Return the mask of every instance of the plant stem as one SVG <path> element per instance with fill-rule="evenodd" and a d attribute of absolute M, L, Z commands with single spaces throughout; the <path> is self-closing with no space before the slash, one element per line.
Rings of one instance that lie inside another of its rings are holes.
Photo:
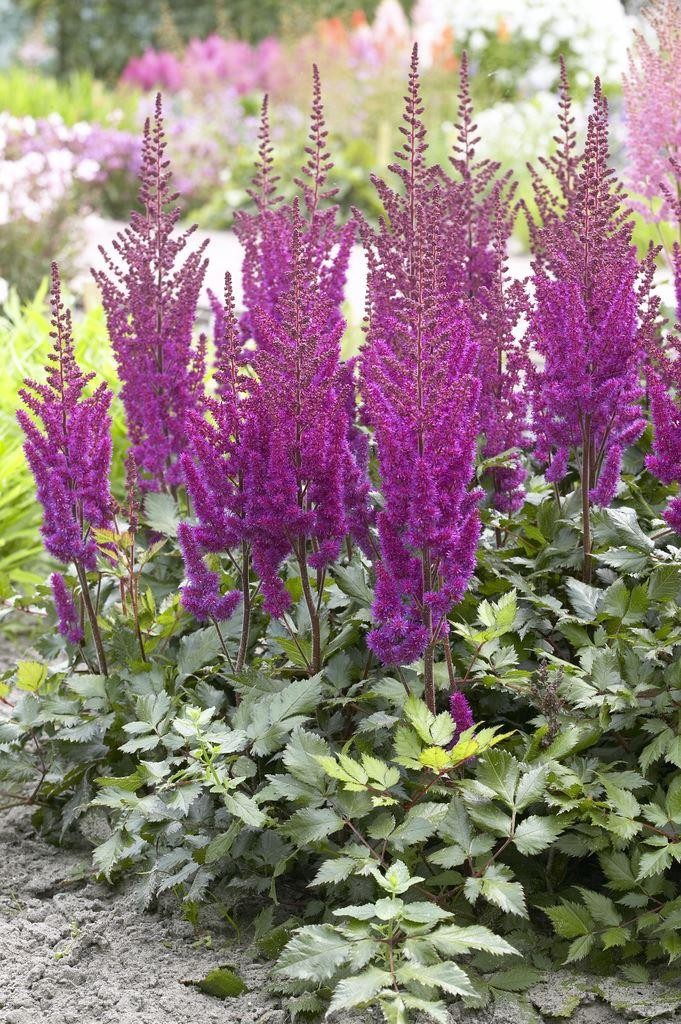
<path fill-rule="evenodd" d="M 321 649 L 320 618 L 314 598 L 311 590 L 308 572 L 305 547 L 302 547 L 298 554 L 302 588 L 310 620 L 312 645 L 312 654 L 310 666 L 310 674 L 315 675 L 321 670 Z"/>
<path fill-rule="evenodd" d="M 245 540 L 242 544 L 242 561 L 241 572 L 243 616 L 240 642 L 235 667 L 236 674 L 243 670 L 249 643 L 251 608 L 250 593 L 250 549 Z"/>
<path fill-rule="evenodd" d="M 78 577 L 81 586 L 81 590 L 84 604 L 91 626 L 98 661 L 99 671 L 101 675 L 108 676 L 108 671 L 107 662 L 95 611 L 91 599 L 88 586 L 87 576 L 84 567 L 80 561 L 76 561 L 75 564 Z"/>
<path fill-rule="evenodd" d="M 591 462 L 592 446 L 590 416 L 586 416 L 583 434 L 583 448 L 581 481 L 582 499 L 583 541 L 583 567 L 582 578 L 584 583 L 591 583 L 592 573 L 590 507 L 590 493 L 592 470 Z"/>

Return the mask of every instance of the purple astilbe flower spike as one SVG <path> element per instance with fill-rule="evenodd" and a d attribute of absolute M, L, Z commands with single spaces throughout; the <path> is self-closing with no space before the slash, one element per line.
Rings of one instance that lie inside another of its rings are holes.
<path fill-rule="evenodd" d="M 249 380 L 242 370 L 243 356 L 234 306 L 231 279 L 228 273 L 225 278 L 224 304 L 212 296 L 211 300 L 215 317 L 215 396 L 205 398 L 202 414 L 195 413 L 188 426 L 188 450 L 182 457 L 184 477 L 197 522 L 181 524 L 180 540 L 185 562 L 187 584 L 182 590 L 182 602 L 198 619 L 228 619 L 243 600 L 243 631 L 235 666 L 237 673 L 243 668 L 249 640 L 250 606 L 249 574 L 250 570 L 250 547 L 244 525 L 244 497 L 245 453 L 243 445 L 243 431 L 248 408 Z M 220 594 L 218 575 L 208 568 L 204 560 L 206 553 L 225 553 L 229 555 L 237 547 L 240 551 L 241 589 Z"/>
<path fill-rule="evenodd" d="M 384 662 L 404 665 L 423 655 L 426 699 L 431 710 L 435 707 L 433 660 L 435 646 L 446 636 L 447 616 L 453 604 L 462 598 L 473 570 L 480 527 L 478 508 L 479 493 L 469 490 L 474 468 L 480 387 L 476 369 L 478 352 L 462 309 L 453 308 L 443 270 L 442 222 L 444 205 L 436 174 L 426 165 L 426 137 L 418 77 L 418 55 L 414 47 L 402 131 L 406 141 L 391 168 L 402 181 L 399 193 L 382 180 L 375 183 L 387 214 L 376 229 L 361 225 L 369 265 L 367 341 L 362 356 L 362 391 L 366 418 L 374 431 L 384 502 L 378 521 L 380 546 L 374 614 L 377 625 L 369 634 L 368 644 Z"/>
<path fill-rule="evenodd" d="M 122 385 L 121 395 L 125 408 L 129 435 L 142 486 L 152 491 L 182 483 L 179 456 L 186 446 L 186 426 L 191 413 L 196 410 L 202 399 L 205 364 L 203 344 L 193 345 L 193 333 L 198 300 L 207 265 L 204 254 L 207 241 L 185 255 L 186 247 L 194 228 L 178 234 L 174 231 L 181 213 L 171 190 L 160 94 L 157 96 L 154 119 L 145 123 L 139 196 L 143 211 L 132 213 L 130 223 L 114 240 L 112 256 L 102 250 L 107 270 L 92 271 L 100 288 L 110 336 Z"/>
<path fill-rule="evenodd" d="M 113 393 L 103 383 L 89 396 L 85 391 L 95 374 L 84 374 L 76 363 L 70 313 L 62 302 L 58 266 L 53 262 L 51 294 L 53 351 L 48 356 L 47 377 L 43 384 L 28 379 L 19 393 L 26 408 L 18 411 L 17 416 L 25 435 L 24 451 L 35 480 L 38 499 L 44 510 L 41 532 L 47 551 L 60 562 L 75 564 L 95 639 L 101 671 L 106 675 L 106 661 L 88 591 L 86 572 L 96 567 L 97 546 L 92 529 L 111 527 L 113 506 L 109 485 L 111 454 L 110 422 L 109 409 Z"/>
<path fill-rule="evenodd" d="M 473 334 L 479 345 L 478 371 L 482 389 L 480 405 L 480 429 L 485 438 L 482 456 L 487 459 L 515 450 L 502 465 L 488 473 L 492 505 L 506 514 L 516 510 L 523 504 L 525 471 L 519 454 L 528 443 L 527 374 L 527 358 L 521 334 L 517 329 L 526 302 L 521 283 L 510 283 L 507 266 L 507 248 L 515 217 L 514 199 L 516 188 L 509 172 L 501 175 L 501 165 L 489 159 L 477 159 L 476 150 L 480 141 L 470 93 L 467 55 L 464 51 L 461 60 L 455 151 L 450 159 L 454 176 L 441 175 L 446 212 L 442 227 L 446 235 L 446 277 L 452 301 L 465 306 Z"/>
<path fill-rule="evenodd" d="M 73 644 L 78 646 L 84 639 L 84 634 L 74 600 L 71 592 L 67 587 L 64 579 L 61 573 L 56 572 L 50 575 L 50 582 L 58 618 L 58 632 Z"/>
<path fill-rule="evenodd" d="M 608 162 L 608 108 L 597 78 L 584 151 L 576 165 L 570 147 L 561 158 L 565 171 L 556 175 L 561 187 L 552 205 L 543 192 L 539 199 L 542 221 L 533 234 L 535 307 L 530 330 L 531 340 L 544 366 L 530 374 L 537 458 L 548 463 L 547 478 L 557 483 L 567 470 L 570 453 L 576 452 L 579 464 L 583 503 L 584 556 L 583 575 L 587 582 L 591 576 L 590 504 L 608 505 L 616 493 L 623 451 L 640 437 L 645 425 L 640 404 L 640 371 L 645 360 L 653 306 L 648 296 L 654 252 L 640 265 L 632 241 L 632 224 L 627 218 L 623 190 Z M 563 104 L 562 113 L 569 132 L 569 117 Z"/>
<path fill-rule="evenodd" d="M 241 322 L 243 332 L 257 343 L 251 360 L 256 375 L 250 386 L 241 439 L 243 450 L 243 515 L 245 536 L 251 547 L 253 566 L 261 581 L 265 610 L 274 617 L 283 617 L 292 601 L 280 574 L 283 561 L 292 554 L 298 563 L 311 626 L 312 644 L 310 671 L 317 672 L 321 663 L 319 600 L 327 566 L 338 556 L 344 536 L 351 530 L 361 544 L 367 542 L 369 517 L 365 446 L 354 426 L 355 397 L 352 370 L 340 363 L 340 340 L 345 326 L 340 310 L 355 223 L 338 227 L 334 191 L 326 188 L 330 164 L 318 71 L 314 67 L 313 100 L 307 159 L 297 182 L 301 195 L 289 204 L 282 204 L 276 195 L 266 104 L 263 109 L 258 170 L 252 192 L 257 212 L 241 215 L 236 229 L 245 247 L 244 282 L 246 312 Z M 313 595 L 308 569 L 316 570 L 318 593 Z"/>
<path fill-rule="evenodd" d="M 324 309 L 329 321 L 327 328 L 332 333 L 342 320 L 340 310 L 355 227 L 352 220 L 343 226 L 337 224 L 338 207 L 332 202 L 337 190 L 326 188 L 328 175 L 332 165 L 328 148 L 318 69 L 313 67 L 313 98 L 307 159 L 296 182 L 302 194 L 298 214 L 294 215 L 293 204 L 284 204 L 277 192 L 278 177 L 274 173 L 267 96 L 263 102 L 256 173 L 249 194 L 257 207 L 254 213 L 240 211 L 235 218 L 235 231 L 244 249 L 244 257 L 242 269 L 245 311 L 241 322 L 244 333 L 261 347 L 267 344 L 267 334 L 260 332 L 254 311 L 260 310 L 279 323 L 286 314 L 287 297 L 291 290 L 292 251 L 294 231 L 300 232 L 302 245 L 311 266 L 315 265 L 315 291 L 319 296 L 318 309 Z M 316 294 L 307 298 L 314 303 Z"/>
<path fill-rule="evenodd" d="M 475 723 L 473 713 L 469 703 L 464 693 L 460 690 L 456 690 L 450 694 L 450 714 L 455 726 L 455 731 L 451 746 L 454 745 L 463 732 L 473 727 Z"/>

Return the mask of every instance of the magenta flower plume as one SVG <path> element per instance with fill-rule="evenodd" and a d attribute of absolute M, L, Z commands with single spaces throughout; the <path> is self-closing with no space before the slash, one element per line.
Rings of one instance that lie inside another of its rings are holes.
<path fill-rule="evenodd" d="M 244 532 L 252 553 L 253 566 L 261 580 L 265 610 L 281 618 L 292 601 L 280 574 L 282 564 L 291 554 L 297 560 L 311 624 L 312 642 L 311 670 L 317 671 L 321 662 L 318 597 L 313 595 L 307 569 L 316 570 L 320 586 L 327 566 L 338 556 L 344 537 L 352 531 L 360 543 L 367 542 L 369 518 L 366 447 L 354 425 L 355 399 L 352 369 L 340 363 L 340 340 L 345 326 L 340 311 L 354 224 L 338 227 L 334 191 L 326 187 L 331 167 L 318 72 L 314 67 L 311 123 L 306 162 L 296 183 L 301 193 L 291 204 L 283 204 L 277 195 L 265 102 L 257 173 L 252 194 L 257 212 L 240 216 L 236 229 L 245 248 L 244 273 L 245 312 L 241 328 L 256 344 L 252 359 L 255 378 L 250 386 L 241 439 L 244 455 L 242 463 Z"/>
<path fill-rule="evenodd" d="M 196 520 L 194 524 L 182 523 L 178 534 L 184 559 L 187 583 L 182 589 L 182 603 L 199 619 L 227 619 L 233 614 L 241 598 L 239 590 L 220 594 L 218 574 L 207 568 L 204 557 L 207 553 L 227 553 L 245 540 L 243 521 L 243 479 L 244 475 L 242 437 L 246 392 L 245 378 L 240 370 L 242 360 L 230 276 L 226 275 L 224 305 L 214 297 L 216 365 L 215 374 L 215 395 L 205 399 L 202 411 L 194 414 L 187 425 L 188 449 L 182 457 L 182 470 Z"/>
<path fill-rule="evenodd" d="M 362 229 L 369 265 L 367 342 L 362 357 L 362 391 L 366 418 L 374 430 L 384 503 L 377 520 L 380 544 L 374 616 L 378 625 L 369 633 L 368 644 L 384 662 L 404 664 L 424 655 L 427 703 L 433 709 L 435 702 L 432 666 L 434 647 L 445 637 L 449 608 L 461 599 L 473 571 L 479 530 L 478 493 L 469 489 L 474 469 L 480 388 L 476 370 L 478 352 L 462 310 L 453 308 L 444 274 L 442 238 L 443 199 L 434 173 L 426 166 L 426 138 L 419 87 L 417 51 L 413 53 L 404 121 L 405 144 L 392 168 L 404 186 L 398 193 L 383 181 L 375 182 L 387 216 L 374 231 L 365 223 Z"/>
<path fill-rule="evenodd" d="M 479 345 L 478 370 L 482 391 L 480 403 L 480 430 L 485 439 L 481 455 L 487 460 L 511 451 L 502 464 L 487 473 L 493 506 L 506 514 L 517 510 L 523 503 L 526 472 L 521 461 L 521 451 L 528 443 L 527 357 L 521 333 L 517 329 L 526 302 L 521 283 L 510 283 L 507 267 L 507 248 L 515 217 L 514 200 L 516 185 L 510 181 L 510 173 L 500 174 L 500 164 L 487 159 L 478 159 L 476 153 L 479 138 L 470 92 L 467 55 L 464 51 L 461 59 L 458 115 L 454 151 L 450 160 L 454 176 L 441 175 L 446 210 L 442 227 L 446 235 L 446 277 L 453 302 L 465 306 L 473 334 Z"/>
<path fill-rule="evenodd" d="M 88 396 L 85 389 L 95 375 L 81 372 L 75 358 L 70 312 L 63 306 L 58 268 L 53 263 L 51 296 L 53 349 L 48 358 L 47 375 L 45 383 L 27 380 L 20 394 L 27 410 L 19 410 L 17 416 L 25 435 L 24 451 L 36 483 L 37 496 L 44 510 L 41 532 L 47 551 L 62 563 L 75 562 L 90 570 L 95 566 L 97 547 L 91 528 L 108 527 L 111 523 L 113 504 L 109 488 L 111 449 L 109 408 L 113 396 L 104 383 Z"/>
<path fill-rule="evenodd" d="M 450 696 L 450 714 L 455 726 L 455 733 L 452 742 L 452 746 L 463 732 L 473 727 L 475 723 L 473 713 L 469 703 L 463 692 L 459 690 L 455 690 Z"/>
<path fill-rule="evenodd" d="M 50 575 L 50 582 L 58 618 L 58 632 L 73 644 L 78 646 L 84 639 L 84 633 L 80 621 L 80 617 L 76 608 L 72 593 L 67 587 L 62 574 L 56 572 Z"/>
<path fill-rule="evenodd" d="M 606 505 L 612 501 L 618 484 L 623 451 L 641 435 L 645 425 L 640 404 L 640 376 L 654 316 L 654 304 L 648 300 L 653 253 L 640 265 L 632 241 L 632 225 L 627 219 L 622 188 L 608 164 L 608 106 L 596 79 L 593 111 L 589 117 L 585 150 L 577 161 L 565 96 L 561 108 L 566 143 L 552 164 L 560 189 L 554 201 L 538 179 L 536 192 L 543 223 L 533 234 L 536 303 L 530 334 L 544 367 L 532 375 L 537 458 L 548 463 L 547 478 L 557 483 L 566 473 L 571 452 L 577 452 L 584 493 L 589 502 Z"/>
<path fill-rule="evenodd" d="M 266 609 L 273 615 L 281 616 L 291 601 L 278 572 L 282 562 L 290 553 L 320 572 L 336 558 L 349 527 L 345 511 L 346 479 L 354 473 L 357 461 L 351 448 L 346 376 L 340 364 L 340 339 L 345 324 L 330 311 L 328 297 L 319 292 L 311 303 L 318 269 L 305 246 L 303 222 L 294 203 L 295 229 L 292 238 L 290 291 L 282 298 L 277 317 L 258 307 L 252 313 L 257 332 L 264 341 L 254 354 L 253 363 L 257 378 L 252 388 L 243 442 L 248 455 L 244 469 L 245 519 L 253 550 L 254 566 L 262 581 Z"/>
<path fill-rule="evenodd" d="M 310 268 L 314 268 L 314 291 L 304 297 L 306 304 L 316 308 L 316 317 L 322 309 L 330 321 L 324 328 L 333 333 L 341 322 L 340 308 L 343 298 L 347 269 L 355 228 L 352 220 L 342 227 L 337 224 L 338 207 L 332 202 L 337 190 L 327 188 L 328 173 L 332 167 L 329 153 L 318 69 L 313 67 L 313 98 L 307 159 L 296 182 L 301 192 L 300 214 L 294 214 L 293 204 L 284 204 L 277 192 L 278 177 L 274 172 L 273 149 L 270 138 L 268 98 L 263 101 L 256 172 L 249 194 L 257 207 L 254 213 L 240 211 L 235 218 L 235 230 L 244 249 L 244 259 L 242 269 L 245 311 L 242 321 L 243 332 L 261 347 L 268 343 L 267 333 L 260 331 L 254 311 L 259 310 L 278 323 L 283 322 L 292 285 L 292 273 L 294 233 L 300 234 L 299 242 Z"/>
<path fill-rule="evenodd" d="M 113 242 L 114 255 L 103 252 L 107 270 L 92 272 L 101 290 L 108 328 L 122 385 L 121 392 L 135 461 L 140 472 L 140 486 L 153 490 L 182 483 L 179 456 L 186 446 L 186 427 L 191 414 L 197 409 L 203 395 L 204 355 L 203 344 L 193 345 L 193 334 L 197 305 L 207 265 L 204 257 L 205 243 L 183 256 L 193 229 L 176 235 L 175 228 L 180 215 L 171 186 L 163 124 L 160 94 L 153 121 L 145 124 L 142 158 L 140 200 L 144 212 L 133 212 L 130 223 Z"/>

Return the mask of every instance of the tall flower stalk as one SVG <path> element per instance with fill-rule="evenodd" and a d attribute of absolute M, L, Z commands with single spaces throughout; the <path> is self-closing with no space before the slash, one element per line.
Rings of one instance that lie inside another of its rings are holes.
<path fill-rule="evenodd" d="M 97 545 L 93 530 L 111 526 L 113 503 L 109 488 L 111 454 L 110 421 L 109 411 L 112 395 L 104 383 L 88 395 L 85 390 L 95 375 L 83 373 L 76 362 L 70 312 L 62 302 L 58 266 L 53 262 L 51 289 L 52 331 L 53 347 L 48 359 L 45 383 L 27 379 L 20 395 L 26 408 L 18 411 L 17 416 L 25 435 L 24 451 L 36 483 L 37 496 L 43 507 L 42 536 L 47 552 L 64 564 L 74 563 L 80 586 L 81 598 L 91 626 L 100 673 L 107 675 L 107 663 L 87 576 L 96 567 Z M 70 642 L 79 643 L 83 640 L 83 631 L 73 599 L 61 574 L 55 573 L 51 578 L 60 631 Z"/>
<path fill-rule="evenodd" d="M 178 536 L 185 563 L 187 581 L 182 590 L 182 602 L 199 620 L 212 620 L 220 633 L 219 623 L 233 615 L 241 599 L 243 611 L 243 627 L 237 656 L 232 668 L 238 673 L 243 669 L 248 648 L 251 610 L 250 589 L 250 546 L 244 525 L 244 481 L 246 468 L 243 436 L 248 394 L 247 379 L 243 372 L 243 357 L 233 299 L 231 279 L 228 274 L 225 279 L 224 305 L 214 299 L 216 364 L 214 377 L 215 393 L 206 399 L 202 411 L 194 415 L 188 426 L 188 450 L 182 457 L 183 472 L 196 523 L 180 523 Z M 207 565 L 205 557 L 226 552 L 240 579 L 240 587 L 221 593 L 219 574 Z"/>
<path fill-rule="evenodd" d="M 505 513 L 511 513 L 523 505 L 525 472 L 520 455 L 528 440 L 527 359 L 519 324 L 526 302 L 522 285 L 511 281 L 508 271 L 508 242 L 516 215 L 514 199 L 516 187 L 509 172 L 502 174 L 500 163 L 477 157 L 477 148 L 480 141 L 470 91 L 467 54 L 461 60 L 455 145 L 450 161 L 452 171 L 441 178 L 445 202 L 445 216 L 441 225 L 446 237 L 446 278 L 453 304 L 464 304 L 479 346 L 478 370 L 482 391 L 480 406 L 480 429 L 485 439 L 481 456 L 489 460 L 504 455 L 503 464 L 494 466 L 488 474 L 492 506 Z"/>
<path fill-rule="evenodd" d="M 158 95 L 153 120 L 145 123 L 139 196 L 142 212 L 133 212 L 130 224 L 117 235 L 111 255 L 102 250 L 107 269 L 92 271 L 101 293 L 122 388 L 121 392 L 134 458 L 140 474 L 140 485 L 148 490 L 169 489 L 182 483 L 180 456 L 186 445 L 186 424 L 202 400 L 205 365 L 204 343 L 194 344 L 193 335 L 197 305 L 207 265 L 204 255 L 206 243 L 185 254 L 193 229 L 178 234 L 175 230 L 180 214 L 172 188 L 163 123 L 161 99 Z"/>
<path fill-rule="evenodd" d="M 414 47 L 401 132 L 406 139 L 391 169 L 402 182 L 398 191 L 379 179 L 375 184 L 387 214 L 376 229 L 362 225 L 369 267 L 367 337 L 362 357 L 362 389 L 366 418 L 374 431 L 384 505 L 377 518 L 380 544 L 374 614 L 376 625 L 369 635 L 369 646 L 384 663 L 402 665 L 423 657 L 425 697 L 430 710 L 435 710 L 434 658 L 437 646 L 448 639 L 447 616 L 453 604 L 461 599 L 473 570 L 479 530 L 478 493 L 469 489 L 474 470 L 480 386 L 476 370 L 478 351 L 462 308 L 453 308 L 443 265 L 442 225 L 445 208 L 437 176 L 426 164 L 427 145 L 418 75 L 418 53 Z"/>
<path fill-rule="evenodd" d="M 530 331 L 531 338 L 542 365 L 531 376 L 537 458 L 548 464 L 547 478 L 556 484 L 566 475 L 571 452 L 577 456 L 582 502 L 583 534 L 583 580 L 591 581 L 592 568 L 590 511 L 592 504 L 608 505 L 616 493 L 624 450 L 642 434 L 645 424 L 640 403 L 642 392 L 640 380 L 651 323 L 650 304 L 645 301 L 650 286 L 652 253 L 642 266 L 637 259 L 623 189 L 609 164 L 607 104 L 596 79 L 592 112 L 589 117 L 584 151 L 577 157 L 565 78 L 561 98 L 561 126 L 564 145 L 550 165 L 555 179 L 552 186 L 535 177 L 535 195 L 542 222 L 532 230 L 535 303 Z"/>

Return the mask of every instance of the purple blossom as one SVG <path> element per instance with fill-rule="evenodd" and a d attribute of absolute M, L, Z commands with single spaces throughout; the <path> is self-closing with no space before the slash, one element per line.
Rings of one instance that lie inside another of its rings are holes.
<path fill-rule="evenodd" d="M 384 662 L 404 664 L 424 655 L 427 703 L 434 709 L 435 701 L 432 665 L 434 649 L 445 633 L 448 610 L 462 597 L 473 570 L 479 530 L 478 493 L 470 490 L 475 456 L 480 386 L 476 370 L 478 351 L 463 310 L 452 303 L 443 271 L 443 199 L 436 175 L 425 163 L 426 144 L 419 87 L 417 53 L 414 47 L 403 128 L 405 143 L 391 169 L 404 185 L 400 193 L 377 179 L 376 187 L 387 214 L 376 230 L 364 223 L 362 230 L 369 264 L 367 341 L 362 356 L 362 390 L 366 418 L 374 431 L 384 503 L 378 518 L 380 548 L 374 614 L 377 624 L 368 637 L 369 646 Z"/>
<path fill-rule="evenodd" d="M 80 617 L 76 608 L 72 593 L 67 587 L 62 574 L 55 571 L 50 577 L 50 582 L 58 618 L 58 632 L 72 644 L 77 645 L 84 641 L 84 633 L 80 621 Z"/>
<path fill-rule="evenodd" d="M 549 464 L 547 478 L 557 483 L 567 471 L 570 453 L 578 453 L 584 512 L 584 576 L 588 581 L 591 571 L 589 523 L 589 503 L 608 505 L 616 493 L 623 451 L 643 433 L 640 375 L 656 307 L 648 301 L 654 253 L 640 266 L 632 240 L 632 225 L 627 219 L 622 188 L 608 164 L 608 108 L 597 79 L 584 152 L 577 157 L 569 113 L 569 96 L 563 98 L 561 111 L 564 141 L 552 166 L 559 188 L 556 198 L 537 177 L 535 191 L 542 224 L 533 230 L 535 307 L 529 334 L 543 365 L 531 374 L 537 458 Z"/>
<path fill-rule="evenodd" d="M 199 619 L 213 618 L 218 620 L 231 617 L 241 597 L 239 590 L 220 594 L 218 575 L 207 568 L 204 558 L 205 553 L 228 552 L 245 541 L 243 484 L 244 472 L 242 436 L 247 394 L 246 379 L 241 373 L 242 358 L 230 278 L 226 275 L 224 305 L 211 295 L 215 321 L 216 368 L 214 376 L 217 394 L 206 399 L 201 413 L 195 413 L 188 426 L 188 450 L 182 457 L 183 473 L 196 520 L 195 524 L 182 523 L 179 534 L 188 583 L 182 590 L 182 604 Z M 248 562 L 246 557 L 241 571 L 248 578 Z"/>
<path fill-rule="evenodd" d="M 113 395 L 103 383 L 89 396 L 84 392 L 95 374 L 83 374 L 75 359 L 70 312 L 62 304 L 58 267 L 53 263 L 51 299 L 53 351 L 48 355 L 47 378 L 43 384 L 28 379 L 19 394 L 28 410 L 19 410 L 17 417 L 25 435 L 24 451 L 36 482 L 37 496 L 44 509 L 41 531 L 47 551 L 62 563 L 76 562 L 89 570 L 95 566 L 97 547 L 91 528 L 110 527 L 113 507 L 109 486 L 111 450 L 109 406 Z"/>
<path fill-rule="evenodd" d="M 455 731 L 451 746 L 453 746 L 460 737 L 462 733 L 473 727 L 475 723 L 473 713 L 469 703 L 463 692 L 459 690 L 456 690 L 450 694 L 450 714 L 455 726 Z"/>
<path fill-rule="evenodd" d="M 193 229 L 174 235 L 180 213 L 171 190 L 161 105 L 159 94 L 153 121 L 145 124 L 141 174 L 140 201 L 144 211 L 132 213 L 130 225 L 120 232 L 113 244 L 114 256 L 103 253 L 107 270 L 92 272 L 101 290 L 108 328 L 122 384 L 121 395 L 125 408 L 132 448 L 143 486 L 150 490 L 175 486 L 183 480 L 178 457 L 186 446 L 186 425 L 202 401 L 205 364 L 204 342 L 194 345 L 193 334 L 197 305 L 207 265 L 204 255 L 206 242 L 182 257 Z"/>
<path fill-rule="evenodd" d="M 479 345 L 478 369 L 482 390 L 480 405 L 480 429 L 485 438 L 483 457 L 489 459 L 515 449 L 504 464 L 489 471 L 493 506 L 506 514 L 516 510 L 523 504 L 525 472 L 519 451 L 528 444 L 527 356 L 517 328 L 526 303 L 522 285 L 510 282 L 507 266 L 507 246 L 515 215 L 514 206 L 515 184 L 510 182 L 510 173 L 500 175 L 500 164 L 475 156 L 479 141 L 470 94 L 467 56 L 465 51 L 461 60 L 457 140 L 451 160 L 454 177 L 442 176 L 442 186 L 446 201 L 446 212 L 442 227 L 446 234 L 446 275 L 452 301 L 465 305 L 473 334 Z"/>
<path fill-rule="evenodd" d="M 315 66 L 310 136 L 306 162 L 297 183 L 303 196 L 283 205 L 276 193 L 266 102 L 263 109 L 258 166 L 252 194 L 257 212 L 239 217 L 237 231 L 245 247 L 244 284 L 246 311 L 241 327 L 257 344 L 251 359 L 256 378 L 250 387 L 242 434 L 243 510 L 245 536 L 251 546 L 254 567 L 261 580 L 265 608 L 272 616 L 283 616 L 291 600 L 279 572 L 283 561 L 292 554 L 298 561 L 313 634 L 312 669 L 319 669 L 319 614 L 308 577 L 308 567 L 317 571 L 320 584 L 326 567 L 338 556 L 344 536 L 355 527 L 359 541 L 367 540 L 368 486 L 364 481 L 366 452 L 353 429 L 354 395 L 351 372 L 340 363 L 340 340 L 345 326 L 340 309 L 354 226 L 336 227 L 337 207 L 331 202 L 334 192 L 326 187 L 330 163 L 318 72 Z"/>

